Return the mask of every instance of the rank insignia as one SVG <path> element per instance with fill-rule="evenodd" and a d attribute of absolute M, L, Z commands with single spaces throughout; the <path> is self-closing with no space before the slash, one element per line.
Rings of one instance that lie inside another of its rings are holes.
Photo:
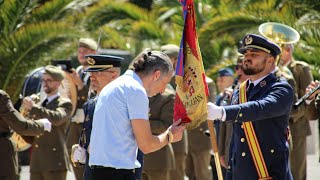
<path fill-rule="evenodd" d="M 87 59 L 87 63 L 90 65 L 94 65 L 95 64 L 95 60 L 93 58 L 89 57 Z"/>
<path fill-rule="evenodd" d="M 248 45 L 252 43 L 253 42 L 253 38 L 249 35 L 245 38 L 245 44 Z"/>
<path fill-rule="evenodd" d="M 266 85 L 266 81 L 264 80 L 260 82 L 260 87 L 264 87 Z"/>

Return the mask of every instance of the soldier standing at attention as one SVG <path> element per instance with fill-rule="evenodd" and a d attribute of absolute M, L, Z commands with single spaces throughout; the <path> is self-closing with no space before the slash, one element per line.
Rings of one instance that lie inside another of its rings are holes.
<path fill-rule="evenodd" d="M 49 65 L 46 66 L 41 80 L 44 92 L 46 93 L 46 99 L 43 101 L 36 104 L 31 98 L 27 97 L 23 99 L 23 105 L 30 111 L 28 115 L 34 119 L 41 118 L 47 118 L 52 124 L 52 129 L 50 133 L 44 133 L 40 136 L 37 136 L 32 144 L 32 150 L 30 166 L 30 180 L 62 180 L 66 179 L 67 171 L 69 168 L 69 157 L 67 153 L 65 138 L 65 133 L 67 122 L 71 117 L 72 107 L 71 100 L 61 97 L 58 91 L 61 82 L 64 78 L 64 72 L 58 67 Z"/>
<path fill-rule="evenodd" d="M 172 147 L 174 152 L 175 166 L 173 170 L 171 170 L 170 175 L 170 179 L 173 180 L 184 180 L 185 175 L 186 175 L 185 171 L 186 167 L 186 159 L 188 152 L 188 144 L 187 131 L 185 130 L 183 134 L 182 140 L 173 144 L 172 143 Z M 161 51 L 165 53 L 171 59 L 173 66 L 174 70 L 175 70 L 179 52 L 179 47 L 175 45 L 171 44 L 168 44 L 161 47 Z M 173 76 L 170 82 L 170 84 L 172 87 L 175 92 L 176 85 L 175 82 L 175 77 Z"/>
<path fill-rule="evenodd" d="M 175 95 L 175 91 L 171 87 L 167 87 L 163 93 L 160 93 L 152 97 L 149 97 L 149 107 L 150 109 L 149 114 L 149 118 L 151 129 L 153 135 L 158 135 L 164 132 L 172 124 L 173 120 L 173 108 Z M 173 149 L 171 143 L 159 150 L 148 154 L 144 155 L 144 165 L 142 175 L 142 180 L 169 180 L 171 171 L 174 170 L 175 164 L 175 158 Z"/>
<path fill-rule="evenodd" d="M 45 131 L 50 132 L 51 130 L 51 123 L 46 119 L 32 120 L 27 120 L 16 110 L 15 110 L 8 94 L 4 91 L 0 89 L 0 148 L 0 179 L 5 180 L 15 180 L 19 179 L 18 160 L 17 154 L 14 150 L 13 143 L 9 140 L 13 130 L 18 133 L 22 135 L 31 136 L 40 135 L 41 133 L 45 133 Z"/>
<path fill-rule="evenodd" d="M 309 114 L 309 109 L 306 104 L 300 106 L 298 110 L 293 110 L 289 120 L 289 125 L 291 133 L 292 141 L 291 149 L 290 154 L 290 165 L 294 180 L 305 180 L 307 176 L 306 168 L 307 162 L 306 158 L 307 152 L 306 153 L 307 145 L 306 141 L 307 136 L 311 135 L 311 130 L 308 117 L 306 114 Z M 292 73 L 295 81 L 295 88 L 298 99 L 302 97 L 305 93 L 306 89 L 313 79 L 312 73 L 308 64 L 304 62 L 295 60 L 293 57 L 293 51 L 294 49 L 293 44 L 289 44 L 284 47 L 281 55 L 280 62 L 283 66 L 288 67 Z"/>
<path fill-rule="evenodd" d="M 72 146 L 74 144 L 78 144 L 81 132 L 84 119 L 83 105 L 87 101 L 89 92 L 90 84 L 90 78 L 89 74 L 84 71 L 88 68 L 88 63 L 85 56 L 89 54 L 96 54 L 97 44 L 93 39 L 87 38 L 80 38 L 79 42 L 78 51 L 78 60 L 80 64 L 77 68 L 71 75 L 72 80 L 76 84 L 77 88 L 77 98 L 76 111 L 71 120 L 71 124 L 69 125 L 69 129 L 67 133 L 67 146 L 69 155 L 70 155 Z M 83 177 L 83 167 L 81 166 L 74 167 L 72 163 L 74 173 L 77 180 L 81 180 Z"/>
<path fill-rule="evenodd" d="M 227 175 L 227 179 L 240 180 L 272 179 L 293 180 L 289 166 L 289 145 L 287 141 L 287 128 L 289 124 L 289 116 L 293 102 L 294 92 L 290 85 L 285 81 L 280 80 L 272 73 L 276 67 L 275 62 L 277 57 L 281 52 L 279 46 L 261 36 L 253 34 L 249 34 L 244 37 L 243 42 L 244 46 L 237 51 L 244 55 L 243 68 L 244 74 L 249 75 L 249 79 L 241 84 L 239 90 L 236 90 L 231 100 L 232 104 L 228 106 L 217 106 L 212 103 L 208 103 L 208 120 L 217 120 L 233 123 L 233 131 L 230 149 L 229 165 Z"/>
<path fill-rule="evenodd" d="M 91 174 L 91 170 L 88 164 L 89 157 L 89 153 L 88 149 L 90 141 L 90 137 L 91 133 L 93 116 L 96 102 L 99 94 L 104 87 L 120 75 L 120 68 L 121 62 L 123 58 L 113 56 L 103 55 L 87 55 L 86 58 L 90 66 L 84 71 L 90 73 L 91 86 L 92 90 L 97 91 L 97 96 L 88 100 L 83 106 L 85 117 L 85 121 L 84 121 L 81 135 L 80 140 L 80 144 L 73 145 L 72 152 L 71 154 L 74 155 L 71 158 L 74 164 L 75 163 L 85 164 L 84 170 L 84 174 L 83 176 L 84 180 L 92 180 Z"/>

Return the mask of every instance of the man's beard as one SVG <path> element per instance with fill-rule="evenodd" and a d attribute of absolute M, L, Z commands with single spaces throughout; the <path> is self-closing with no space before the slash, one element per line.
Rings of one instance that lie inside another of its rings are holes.
<path fill-rule="evenodd" d="M 266 61 L 266 60 L 265 58 L 263 64 L 260 65 L 263 65 L 263 68 L 258 68 L 261 66 L 254 66 L 250 68 L 250 67 L 245 64 L 243 65 L 242 69 L 245 75 L 255 75 L 263 71 L 265 67 Z M 249 63 L 253 63 L 251 62 L 253 61 L 249 60 L 248 59 Z"/>
<path fill-rule="evenodd" d="M 244 68 L 243 70 L 244 74 L 249 75 L 254 75 L 262 71 L 257 72 L 256 69 L 246 69 Z"/>
<path fill-rule="evenodd" d="M 47 88 L 44 88 L 45 93 L 48 94 L 52 93 L 53 91 L 53 89 L 49 87 L 45 87 Z"/>

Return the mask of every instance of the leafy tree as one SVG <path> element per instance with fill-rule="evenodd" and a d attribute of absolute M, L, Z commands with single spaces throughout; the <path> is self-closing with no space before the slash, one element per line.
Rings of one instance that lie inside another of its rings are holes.
<path fill-rule="evenodd" d="M 34 0 L 7 0 L 0 2 L 0 40 L 0 71 L 2 72 L 0 76 L 0 87 L 8 92 L 13 98 L 17 97 L 18 92 L 26 74 L 32 69 L 40 65 L 47 64 L 41 58 L 45 52 L 49 53 L 57 47 L 59 43 L 63 42 L 69 38 L 75 37 L 77 31 L 65 21 L 63 19 L 63 15 L 67 9 L 64 8 L 72 1 L 70 0 L 48 1 L 43 4 L 38 4 L 38 1 Z"/>
<path fill-rule="evenodd" d="M 112 48 L 121 48 L 125 47 L 134 54 L 136 54 L 146 47 L 157 48 L 161 45 L 170 42 L 175 39 L 177 26 L 173 25 L 171 21 L 167 21 L 171 14 L 177 11 L 169 12 L 170 8 L 162 7 L 156 4 L 152 7 L 152 11 L 148 11 L 133 4 L 128 2 L 101 1 L 95 5 L 87 9 L 87 10 L 83 16 L 84 21 L 83 24 L 86 30 L 97 34 L 99 30 L 99 26 L 110 30 L 104 34 L 109 37 L 108 39 L 108 43 L 102 43 L 107 46 L 112 44 Z M 113 36 L 109 35 L 112 30 Z M 119 39 L 120 35 L 123 39 Z"/>

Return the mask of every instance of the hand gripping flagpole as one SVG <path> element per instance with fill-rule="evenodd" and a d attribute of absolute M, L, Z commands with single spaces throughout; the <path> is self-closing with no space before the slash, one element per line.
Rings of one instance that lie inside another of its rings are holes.
<path fill-rule="evenodd" d="M 205 81 L 205 77 L 202 60 L 200 49 L 198 44 L 198 40 L 196 32 L 196 22 L 194 10 L 194 4 L 193 0 L 180 0 L 180 2 L 183 7 L 184 24 L 184 28 L 182 37 L 180 45 L 180 50 L 177 64 L 176 69 L 176 73 L 177 93 L 175 103 L 174 119 L 178 119 L 182 117 L 182 119 L 185 123 L 189 123 L 189 128 L 191 129 L 199 126 L 201 122 L 205 121 L 207 115 L 206 108 L 207 104 L 205 96 L 206 98 L 209 92 Z M 213 121 L 207 121 L 209 129 L 212 147 L 214 154 L 215 163 L 218 177 L 219 180 L 223 180 L 220 161 L 218 151 L 218 147 L 216 137 L 214 130 L 214 126 Z M 195 105 L 191 108 L 184 105 L 187 104 L 192 105 L 192 103 L 187 103 L 189 98 L 190 100 L 196 96 L 199 103 Z M 185 94 L 185 89 L 179 87 L 185 87 L 190 88 L 191 85 L 193 89 L 194 88 L 191 94 L 186 93 Z M 198 108 L 205 110 L 200 112 L 194 112 L 194 109 L 200 109 Z M 199 80 L 198 87 L 196 83 L 193 86 L 192 82 Z M 198 75 L 195 77 L 191 76 L 194 72 Z M 189 82 L 185 82 L 187 78 L 185 77 L 189 77 Z M 196 73 L 201 70 L 201 75 Z M 204 83 L 204 87 L 199 85 L 202 83 Z M 199 79 L 203 79 L 200 84 Z M 192 94 L 192 93 L 196 93 L 197 95 Z"/>
<path fill-rule="evenodd" d="M 207 120 L 207 122 L 209 129 L 211 142 L 213 153 L 214 151 L 214 158 L 216 167 L 217 175 L 219 180 L 223 180 L 223 177 L 221 167 L 219 156 L 219 155 L 218 151 L 219 152 L 217 143 L 216 136 L 214 128 L 214 124 L 213 121 L 209 120 Z"/>

